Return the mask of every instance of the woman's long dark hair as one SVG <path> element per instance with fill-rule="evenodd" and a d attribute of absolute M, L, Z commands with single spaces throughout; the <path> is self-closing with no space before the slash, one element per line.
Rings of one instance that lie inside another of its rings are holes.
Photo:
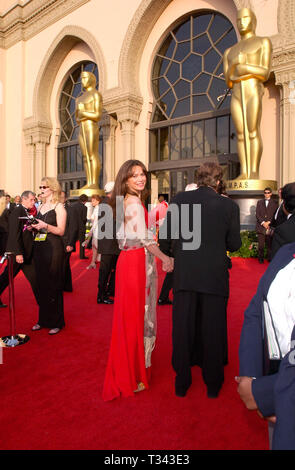
<path fill-rule="evenodd" d="M 121 196 L 125 197 L 127 194 L 134 195 L 138 196 L 136 192 L 131 191 L 127 184 L 127 180 L 132 177 L 133 173 L 132 169 L 136 166 L 141 167 L 146 178 L 148 174 L 146 167 L 141 161 L 137 160 L 130 159 L 123 163 L 119 170 L 115 180 L 114 188 L 111 195 L 110 200 L 110 204 L 113 210 L 114 218 L 116 215 L 116 197 Z M 148 189 L 147 191 L 145 187 L 141 194 L 141 200 L 144 201 L 148 194 Z"/>

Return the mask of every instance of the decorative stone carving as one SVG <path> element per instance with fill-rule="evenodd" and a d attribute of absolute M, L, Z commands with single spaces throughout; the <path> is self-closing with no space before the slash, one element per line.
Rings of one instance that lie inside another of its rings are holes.
<path fill-rule="evenodd" d="M 116 144 L 115 133 L 118 123 L 116 119 L 105 112 L 102 119 L 99 123 L 103 133 L 104 152 L 104 181 L 110 181 L 115 179 L 115 170 L 116 172 L 115 163 L 115 152 Z"/>
<path fill-rule="evenodd" d="M 20 40 L 26 40 L 34 36 L 47 27 L 81 6 L 90 0 L 32 0 L 22 5 L 16 5 L 6 12 L 4 15 L 0 16 L 0 47 L 4 48 L 8 48 Z"/>
<path fill-rule="evenodd" d="M 50 141 L 52 130 L 50 124 L 42 122 L 35 122 L 31 119 L 26 119 L 24 125 L 24 136 L 27 147 L 27 152 L 25 156 L 24 163 L 25 170 L 24 173 L 24 184 L 28 189 L 37 190 L 39 182 L 46 174 L 46 148 Z"/>
<path fill-rule="evenodd" d="M 119 60 L 119 86 L 124 90 L 132 91 L 139 95 L 140 95 L 138 80 L 141 55 L 149 35 L 158 19 L 170 3 L 173 0 L 142 0 L 131 21 L 124 39 Z M 248 6 L 251 4 L 250 0 L 234 0 L 237 9 Z M 198 8 L 197 1 L 196 3 L 196 9 Z"/>
<path fill-rule="evenodd" d="M 131 158 L 135 158 L 135 127 L 138 123 L 143 101 L 141 97 L 130 93 L 123 93 L 120 95 L 106 96 L 104 103 L 105 108 L 110 115 L 116 115 L 121 128 L 121 132 L 123 143 L 122 155 L 123 161 Z"/>
<path fill-rule="evenodd" d="M 289 41 L 294 42 L 295 30 L 294 31 L 295 23 L 295 5 L 293 0 L 279 0 L 278 17 L 278 29 L 279 33 L 283 36 Z"/>

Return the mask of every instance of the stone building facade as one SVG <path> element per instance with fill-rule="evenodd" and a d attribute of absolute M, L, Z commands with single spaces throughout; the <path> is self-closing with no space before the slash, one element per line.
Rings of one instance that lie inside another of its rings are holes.
<path fill-rule="evenodd" d="M 279 186 L 295 179 L 295 0 L 127 0 L 1 0 L 0 12 L 0 188 L 13 195 L 30 188 L 37 190 L 42 176 L 58 176 L 63 188 L 68 190 L 80 187 L 85 179 L 77 141 L 77 128 L 73 113 L 73 102 L 79 91 L 79 70 L 95 66 L 104 109 L 100 125 L 100 152 L 103 168 L 101 184 L 114 179 L 119 167 L 126 159 L 135 158 L 142 160 L 150 170 L 152 194 L 165 193 L 169 197 L 193 180 L 195 169 L 205 160 L 219 161 L 226 168 L 227 174 L 233 176 L 238 165 L 235 144 L 235 132 L 229 116 L 230 94 L 224 85 L 220 61 L 225 45 L 230 45 L 239 38 L 236 23 L 237 9 L 246 6 L 251 7 L 257 16 L 257 35 L 270 37 L 273 45 L 272 73 L 265 87 L 261 128 L 264 148 L 260 166 L 260 179 L 277 181 Z"/>

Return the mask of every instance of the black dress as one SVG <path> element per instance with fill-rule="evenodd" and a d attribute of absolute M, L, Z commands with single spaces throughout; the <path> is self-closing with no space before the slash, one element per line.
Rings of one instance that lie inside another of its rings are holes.
<path fill-rule="evenodd" d="M 64 267 L 64 249 L 62 237 L 48 232 L 45 241 L 34 241 L 34 248 L 33 253 L 38 287 L 39 307 L 39 318 L 38 323 L 41 327 L 50 328 L 61 328 L 65 327 L 63 305 L 63 289 Z M 57 226 L 55 208 L 43 214 L 39 212 L 37 218 L 50 225 Z"/>

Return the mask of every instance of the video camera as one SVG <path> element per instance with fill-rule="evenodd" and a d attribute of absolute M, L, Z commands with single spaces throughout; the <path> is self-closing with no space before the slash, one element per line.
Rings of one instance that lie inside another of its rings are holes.
<path fill-rule="evenodd" d="M 26 225 L 38 224 L 38 220 L 32 215 L 27 216 L 20 217 L 18 218 L 26 221 Z"/>

